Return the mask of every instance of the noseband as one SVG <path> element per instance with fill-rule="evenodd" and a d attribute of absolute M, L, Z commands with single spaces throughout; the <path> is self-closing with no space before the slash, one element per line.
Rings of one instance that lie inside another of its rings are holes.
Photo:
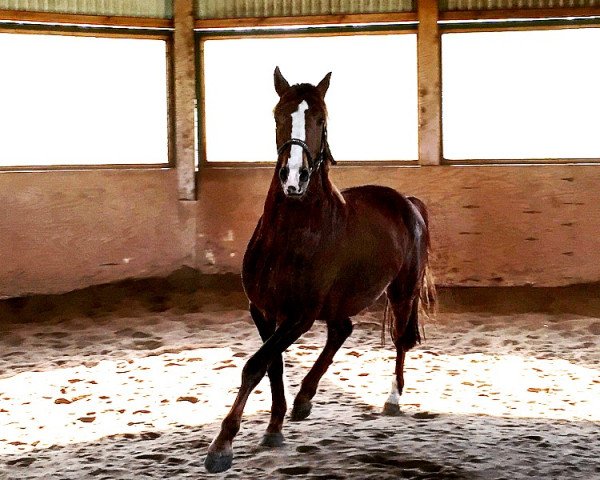
<path fill-rule="evenodd" d="M 313 158 L 308 146 L 305 142 L 297 138 L 292 138 L 280 146 L 278 150 L 278 155 L 281 155 L 288 146 L 295 145 L 300 146 L 306 154 L 309 163 L 308 170 L 309 176 L 320 168 L 325 157 L 325 151 L 327 147 L 327 133 L 326 126 L 323 126 L 320 150 L 315 161 Z"/>

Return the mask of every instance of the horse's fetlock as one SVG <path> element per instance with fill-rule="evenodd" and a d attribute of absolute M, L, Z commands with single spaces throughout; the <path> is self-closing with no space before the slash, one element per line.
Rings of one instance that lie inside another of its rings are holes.
<path fill-rule="evenodd" d="M 224 437 L 229 438 L 233 438 L 239 432 L 240 428 L 240 421 L 233 418 L 226 417 L 222 422 L 221 431 Z M 217 439 L 219 442 L 221 434 Z"/>
<path fill-rule="evenodd" d="M 287 412 L 287 406 L 288 405 L 285 404 L 281 405 L 273 405 L 271 411 L 272 417 L 279 418 L 283 418 Z"/>
<path fill-rule="evenodd" d="M 317 389 L 318 385 L 315 383 L 308 383 L 302 385 L 300 391 L 296 397 L 294 403 L 305 403 L 310 401 L 316 394 Z"/>

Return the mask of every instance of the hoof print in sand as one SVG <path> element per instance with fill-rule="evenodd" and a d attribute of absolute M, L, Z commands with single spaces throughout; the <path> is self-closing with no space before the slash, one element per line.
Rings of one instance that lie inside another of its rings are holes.
<path fill-rule="evenodd" d="M 305 475 L 311 472 L 311 468 L 307 466 L 292 466 L 290 467 L 282 467 L 277 470 L 280 473 L 285 475 L 296 476 Z"/>
<path fill-rule="evenodd" d="M 413 418 L 426 420 L 433 419 L 439 416 L 439 414 L 428 412 L 418 412 L 413 415 Z"/>
<path fill-rule="evenodd" d="M 321 449 L 317 446 L 313 445 L 301 445 L 296 448 L 296 452 L 303 453 L 314 453 L 320 450 Z"/>
<path fill-rule="evenodd" d="M 37 460 L 33 457 L 23 457 L 14 460 L 10 460 L 5 463 L 10 466 L 23 467 L 28 467 Z"/>

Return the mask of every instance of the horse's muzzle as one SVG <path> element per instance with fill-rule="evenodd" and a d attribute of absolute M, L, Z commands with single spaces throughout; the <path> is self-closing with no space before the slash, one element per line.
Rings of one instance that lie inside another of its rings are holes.
<path fill-rule="evenodd" d="M 300 197 L 305 193 L 306 189 L 302 186 L 299 188 L 291 185 L 286 188 L 287 187 L 283 187 L 285 195 L 289 197 Z"/>

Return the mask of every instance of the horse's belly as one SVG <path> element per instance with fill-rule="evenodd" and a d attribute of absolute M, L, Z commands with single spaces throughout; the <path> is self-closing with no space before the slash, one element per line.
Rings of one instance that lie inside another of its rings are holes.
<path fill-rule="evenodd" d="M 324 301 L 322 310 L 320 316 L 321 319 L 351 317 L 359 313 L 373 304 L 381 295 L 389 284 L 395 277 L 398 272 L 382 267 L 382 270 L 376 275 L 369 275 L 369 272 L 364 270 L 359 274 L 341 276 L 332 287 Z"/>

